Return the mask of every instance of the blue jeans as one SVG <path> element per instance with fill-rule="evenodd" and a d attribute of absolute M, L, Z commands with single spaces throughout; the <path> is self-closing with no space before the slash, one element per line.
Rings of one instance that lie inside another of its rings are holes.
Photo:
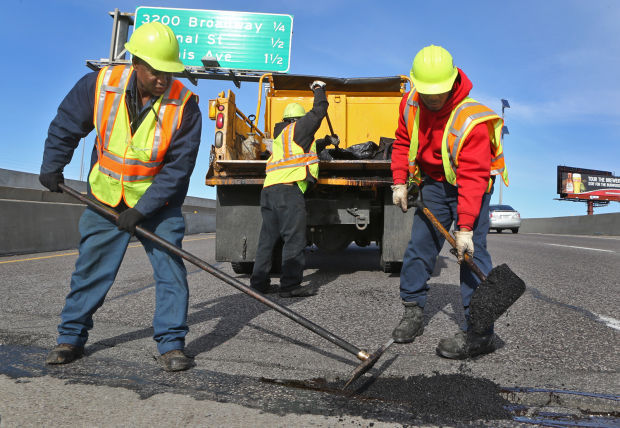
<path fill-rule="evenodd" d="M 79 226 L 81 236 L 79 254 L 71 280 L 71 287 L 61 314 L 61 322 L 58 327 L 59 336 L 56 343 L 66 343 L 82 347 L 88 339 L 88 332 L 93 326 L 92 316 L 102 304 L 116 277 L 131 237 L 128 232 L 118 230 L 116 225 L 90 209 L 86 209 L 80 219 Z M 171 350 L 184 349 L 185 337 L 188 331 L 187 321 L 188 301 L 189 295 L 186 269 L 181 258 L 170 254 L 147 239 L 139 238 L 148 256 L 154 272 L 156 301 L 153 320 L 154 336 L 158 350 L 162 354 Z M 140 225 L 180 248 L 186 227 L 179 207 L 165 207 L 144 221 Z"/>
<path fill-rule="evenodd" d="M 429 287 L 427 283 L 434 269 L 437 257 L 446 239 L 435 228 L 420 209 L 416 209 L 410 240 L 404 255 L 400 278 L 400 295 L 403 301 L 410 302 L 416 301 L 421 308 L 425 306 Z M 440 223 L 448 230 L 452 224 L 457 222 L 457 188 L 447 183 L 427 179 L 421 189 L 423 202 Z M 486 276 L 492 268 L 492 263 L 490 255 L 487 250 L 487 235 L 489 228 L 489 204 L 492 192 L 484 194 L 481 205 L 480 212 L 473 229 L 474 261 Z M 473 292 L 477 287 L 480 281 L 464 262 L 460 267 L 460 288 L 466 321 L 469 317 L 469 306 Z"/>

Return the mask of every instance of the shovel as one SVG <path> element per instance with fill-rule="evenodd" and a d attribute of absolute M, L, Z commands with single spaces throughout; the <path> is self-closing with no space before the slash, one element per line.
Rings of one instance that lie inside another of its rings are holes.
<path fill-rule="evenodd" d="M 526 287 L 524 281 L 520 278 L 505 264 L 495 267 L 485 276 L 469 254 L 465 252 L 464 259 L 468 266 L 481 281 L 472 296 L 469 309 L 470 310 L 469 321 L 473 331 L 478 334 L 483 334 L 489 330 L 497 319 L 524 293 Z M 420 209 L 438 231 L 443 235 L 453 248 L 452 252 L 456 255 L 456 242 L 453 236 L 449 233 L 424 204 L 418 185 L 414 183 L 408 188 L 408 194 L 410 195 L 417 190 L 418 197 L 414 199 L 410 196 L 407 202 Z"/>
<path fill-rule="evenodd" d="M 387 348 L 382 346 L 372 354 L 357 347 L 291 310 L 273 301 L 227 274 L 195 256 L 174 245 L 168 241 L 140 226 L 136 226 L 136 234 L 157 244 L 171 253 L 184 259 L 273 309 L 343 349 L 355 355 L 358 359 L 364 361 L 352 373 L 351 378 L 346 385 L 348 385 L 372 367 Z M 59 184 L 61 190 L 82 202 L 104 217 L 116 224 L 119 215 L 116 211 L 85 196 L 74 189 L 63 184 Z"/>

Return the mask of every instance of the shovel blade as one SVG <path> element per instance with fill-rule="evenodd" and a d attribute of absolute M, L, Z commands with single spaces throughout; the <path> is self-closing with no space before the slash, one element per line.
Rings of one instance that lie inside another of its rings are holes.
<path fill-rule="evenodd" d="M 395 342 L 391 339 L 383 345 L 372 354 L 355 369 L 351 374 L 350 378 L 345 384 L 342 389 L 344 390 L 356 380 L 373 367 L 386 350 Z"/>
<path fill-rule="evenodd" d="M 524 292 L 526 287 L 524 281 L 515 274 L 505 263 L 492 269 L 486 279 L 480 283 L 474 292 L 470 304 L 470 324 L 474 332 L 478 334 L 484 334 L 491 328 L 493 324 L 511 305 L 515 303 Z"/>

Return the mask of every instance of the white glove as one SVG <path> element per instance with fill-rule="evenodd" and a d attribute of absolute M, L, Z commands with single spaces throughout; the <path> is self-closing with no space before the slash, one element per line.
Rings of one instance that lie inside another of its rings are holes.
<path fill-rule="evenodd" d="M 403 212 L 407 212 L 407 201 L 408 197 L 407 190 L 407 186 L 404 184 L 397 184 L 391 186 L 393 194 L 392 196 L 393 204 L 399 206 Z"/>
<path fill-rule="evenodd" d="M 318 80 L 317 80 L 313 82 L 312 83 L 310 86 L 311 90 L 313 90 L 313 91 L 318 88 L 325 88 L 326 84 L 325 82 Z"/>
<path fill-rule="evenodd" d="M 472 258 L 474 254 L 473 231 L 465 230 L 460 231 L 455 231 L 454 233 L 456 240 L 456 246 L 458 263 L 462 262 L 464 258 L 464 254 L 468 253 Z"/>

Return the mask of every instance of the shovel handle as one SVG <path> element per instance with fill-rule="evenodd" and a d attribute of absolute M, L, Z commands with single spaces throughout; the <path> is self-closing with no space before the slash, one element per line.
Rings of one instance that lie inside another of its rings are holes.
<path fill-rule="evenodd" d="M 422 210 L 424 214 L 439 232 L 441 233 L 454 249 L 456 249 L 456 241 L 453 236 L 449 233 L 437 219 L 425 205 L 419 196 L 415 201 L 415 205 Z M 474 262 L 472 257 L 468 253 L 464 253 L 464 259 L 465 261 L 474 273 L 481 281 L 485 281 L 486 277 L 480 269 Z"/>

